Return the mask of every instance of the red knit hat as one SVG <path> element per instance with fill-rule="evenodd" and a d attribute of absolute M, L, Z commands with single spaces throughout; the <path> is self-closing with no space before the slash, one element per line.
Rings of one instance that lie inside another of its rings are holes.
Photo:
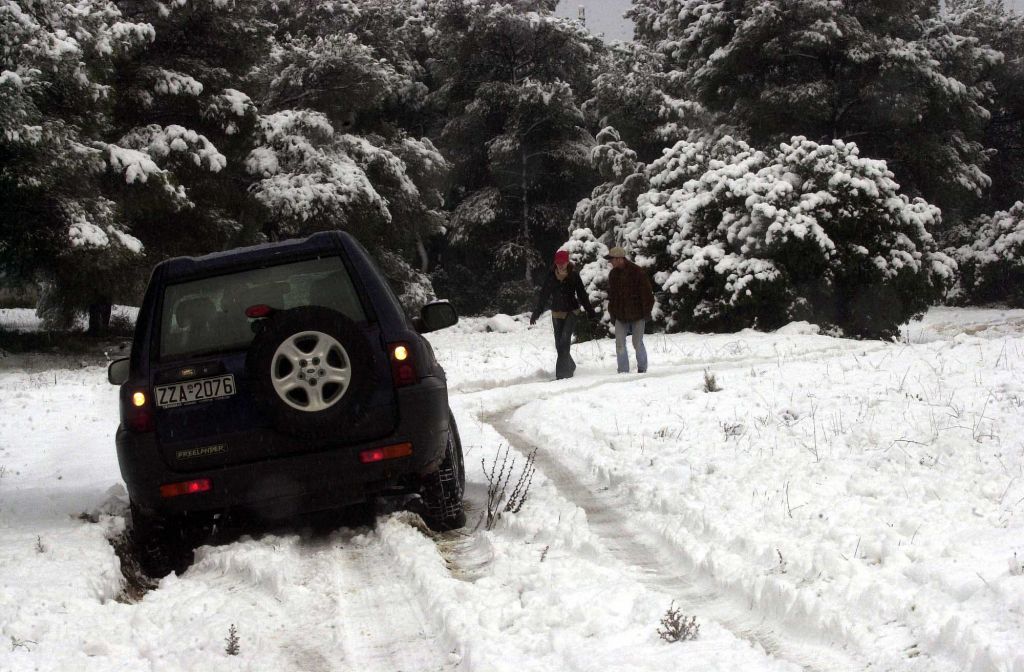
<path fill-rule="evenodd" d="M 568 250 L 560 250 L 555 253 L 554 260 L 555 265 L 563 265 L 568 264 L 570 260 L 570 256 Z"/>

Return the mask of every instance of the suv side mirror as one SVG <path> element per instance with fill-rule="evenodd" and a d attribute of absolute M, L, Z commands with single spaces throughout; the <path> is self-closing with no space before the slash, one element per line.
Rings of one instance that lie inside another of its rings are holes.
<path fill-rule="evenodd" d="M 421 333 L 426 333 L 446 328 L 452 326 L 458 322 L 458 317 L 456 311 L 448 301 L 434 301 L 422 307 L 420 319 L 416 322 L 417 330 Z"/>
<path fill-rule="evenodd" d="M 128 381 L 130 371 L 129 358 L 120 358 L 112 362 L 108 367 L 108 380 L 110 384 L 119 386 Z"/>

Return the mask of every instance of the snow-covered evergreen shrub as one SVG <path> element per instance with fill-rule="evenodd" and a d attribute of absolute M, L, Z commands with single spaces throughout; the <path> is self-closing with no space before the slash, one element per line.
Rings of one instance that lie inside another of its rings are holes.
<path fill-rule="evenodd" d="M 644 164 L 637 161 L 637 154 L 621 140 L 618 131 L 611 127 L 606 127 L 596 136 L 597 144 L 590 150 L 590 165 L 606 181 L 594 188 L 589 198 L 584 198 L 577 203 L 570 226 L 570 232 L 579 229 L 588 229 L 596 236 L 609 242 L 617 231 L 635 215 L 638 196 L 649 189 L 649 183 L 644 171 Z"/>
<path fill-rule="evenodd" d="M 537 292 L 537 288 L 529 281 L 522 280 L 518 281 L 506 281 L 501 283 L 489 304 L 488 313 L 499 313 L 513 315 L 531 311 L 535 307 Z"/>
<path fill-rule="evenodd" d="M 426 274 L 416 270 L 409 263 L 393 252 L 382 249 L 377 252 L 377 259 L 383 273 L 398 296 L 401 304 L 410 317 L 418 316 L 421 308 L 428 303 L 436 298 L 430 279 Z"/>
<path fill-rule="evenodd" d="M 940 211 L 923 201 L 903 196 L 884 162 L 860 157 L 856 145 L 839 141 L 822 145 L 798 136 L 769 154 L 728 137 L 714 144 L 679 142 L 648 168 L 653 190 L 639 197 L 639 221 L 623 233 L 639 264 L 654 270 L 658 301 L 655 312 L 670 330 L 731 330 L 747 327 L 773 329 L 797 318 L 840 329 L 849 335 L 890 338 L 900 324 L 923 310 L 948 288 L 955 274 L 955 262 L 937 250 L 928 228 L 939 221 Z"/>
<path fill-rule="evenodd" d="M 569 241 L 561 247 L 569 252 L 571 261 L 577 269 L 592 305 L 596 308 L 606 305 L 608 296 L 607 287 L 608 274 L 611 268 L 609 262 L 603 258 L 608 252 L 608 246 L 595 237 L 589 228 L 583 228 L 572 231 Z"/>
<path fill-rule="evenodd" d="M 600 73 L 594 80 L 591 97 L 583 107 L 602 126 L 614 126 L 625 141 L 645 159 L 656 157 L 661 148 L 690 137 L 691 130 L 699 127 L 708 120 L 701 105 L 685 98 L 685 80 L 657 51 L 639 42 L 618 43 L 599 62 Z"/>
<path fill-rule="evenodd" d="M 147 176 L 144 167 L 156 166 L 143 154 L 111 143 L 112 73 L 117 62 L 132 61 L 155 37 L 153 26 L 122 14 L 116 3 L 105 0 L 81 3 L 41 0 L 33 2 L 0 1 L 0 200 L 0 273 L 15 283 L 49 282 L 43 308 L 48 324 L 71 325 L 79 305 L 64 290 L 91 297 L 120 290 L 134 263 L 142 259 L 142 248 L 111 191 L 147 181 L 155 191 L 164 186 L 172 196 L 178 194 L 162 173 Z M 111 185 L 108 177 L 118 171 L 128 174 Z"/>
<path fill-rule="evenodd" d="M 973 303 L 999 301 L 1008 303 L 1016 307 L 1024 307 L 1024 202 L 1018 201 L 1007 211 L 999 211 L 993 215 L 980 218 L 972 242 L 951 251 L 961 271 L 958 299 Z"/>
<path fill-rule="evenodd" d="M 937 0 L 859 0 L 855 2 L 796 0 L 725 1 L 719 0 L 634 0 L 627 15 L 634 20 L 636 40 L 662 56 L 671 81 L 684 83 L 679 96 L 701 104 L 714 121 L 740 129 L 734 133 L 764 147 L 787 141 L 794 134 L 830 139 L 856 138 L 865 156 L 888 157 L 902 184 L 948 211 L 976 200 L 990 186 L 983 133 L 991 118 L 989 71 L 1004 58 L 1002 53 L 960 29 L 964 20 L 950 16 L 970 10 Z"/>
<path fill-rule="evenodd" d="M 596 137 L 597 143 L 590 151 L 590 166 L 606 181 L 593 189 L 590 197 L 579 200 L 569 227 L 570 239 L 561 247 L 569 251 L 572 261 L 579 271 L 592 305 L 601 306 L 607 302 L 607 277 L 611 266 L 604 258 L 609 248 L 619 243 L 618 237 L 628 223 L 636 218 L 637 198 L 651 187 L 643 163 L 638 161 L 636 153 L 624 142 L 616 129 L 609 126 L 601 130 Z"/>

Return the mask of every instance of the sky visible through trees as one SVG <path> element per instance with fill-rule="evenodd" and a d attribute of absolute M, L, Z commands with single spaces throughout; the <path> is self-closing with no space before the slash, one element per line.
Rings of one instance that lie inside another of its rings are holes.
<path fill-rule="evenodd" d="M 613 39 L 627 40 L 632 39 L 633 25 L 631 21 L 623 17 L 630 6 L 630 0 L 561 0 L 556 11 L 557 15 L 573 18 L 578 17 L 578 7 L 585 7 L 587 27 L 595 33 L 603 33 L 606 40 Z"/>
<path fill-rule="evenodd" d="M 574 18 L 578 15 L 578 8 L 585 8 L 587 24 L 589 29 L 596 33 L 603 33 L 606 40 L 613 39 L 632 40 L 633 23 L 622 16 L 630 7 L 630 0 L 561 0 L 556 11 L 557 15 Z M 1024 12 L 1024 0 L 1006 0 L 1006 6 L 1020 12 Z"/>

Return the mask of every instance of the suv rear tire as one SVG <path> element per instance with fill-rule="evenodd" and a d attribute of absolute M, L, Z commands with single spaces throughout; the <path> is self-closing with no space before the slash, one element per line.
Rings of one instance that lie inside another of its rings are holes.
<path fill-rule="evenodd" d="M 463 499 L 465 487 L 465 478 L 463 454 L 461 442 L 454 416 L 450 414 L 448 437 L 446 443 L 444 457 L 438 470 L 426 476 L 423 482 L 420 495 L 425 509 L 425 522 L 430 529 L 436 531 L 447 531 L 462 528 L 466 523 Z"/>
<path fill-rule="evenodd" d="M 183 572 L 191 563 L 193 558 L 191 536 L 187 526 L 145 512 L 132 501 L 130 505 L 132 522 L 131 539 L 135 558 L 144 573 L 153 578 L 161 578 L 173 572 Z"/>

